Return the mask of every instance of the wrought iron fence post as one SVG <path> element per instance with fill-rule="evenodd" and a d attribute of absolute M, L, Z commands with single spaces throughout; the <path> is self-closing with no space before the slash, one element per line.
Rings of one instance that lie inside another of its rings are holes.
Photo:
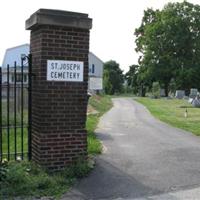
<path fill-rule="evenodd" d="M 33 55 L 29 54 L 28 59 L 29 66 L 28 79 L 28 156 L 29 160 L 31 160 L 32 154 L 32 147 L 31 142 L 32 138 L 31 136 L 32 120 L 32 56 Z"/>
<path fill-rule="evenodd" d="M 2 161 L 3 155 L 3 145 L 2 142 L 3 144 L 2 137 L 3 137 L 2 134 L 2 69 L 0 66 L 0 163 Z"/>

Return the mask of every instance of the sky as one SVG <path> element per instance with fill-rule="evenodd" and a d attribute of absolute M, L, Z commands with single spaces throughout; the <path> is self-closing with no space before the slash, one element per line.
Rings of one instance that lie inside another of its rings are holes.
<path fill-rule="evenodd" d="M 22 0 L 18 1 L 12 0 L 1 1 L 0 12 L 0 23 L 1 27 L 0 34 L 0 66 L 2 62 L 4 54 L 6 49 L 23 44 L 29 43 L 30 37 L 30 31 L 25 30 L 25 20 L 29 18 L 29 16 L 40 8 L 55 9 L 85 13 L 89 14 L 89 17 L 93 19 L 93 27 L 90 33 L 90 50 L 98 57 L 105 62 L 110 60 L 114 60 L 119 63 L 121 68 L 124 72 L 128 71 L 130 65 L 137 64 L 138 55 L 135 51 L 135 42 L 134 30 L 140 26 L 143 15 L 143 11 L 148 8 L 162 9 L 165 4 L 169 2 L 182 2 L 182 0 L 104 0 L 32 0 Z M 196 4 L 200 4 L 200 0 L 187 0 L 190 2 Z"/>

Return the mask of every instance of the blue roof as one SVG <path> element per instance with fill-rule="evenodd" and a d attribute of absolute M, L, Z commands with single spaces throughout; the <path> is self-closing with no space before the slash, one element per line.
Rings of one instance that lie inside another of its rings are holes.
<path fill-rule="evenodd" d="M 21 55 L 23 54 L 28 55 L 30 50 L 30 48 L 29 44 L 25 44 L 11 48 L 7 49 L 5 54 L 4 57 L 2 65 L 2 68 L 8 67 L 7 66 L 9 63 L 10 67 L 13 67 L 14 65 L 15 60 L 17 62 L 17 66 L 21 66 Z"/>

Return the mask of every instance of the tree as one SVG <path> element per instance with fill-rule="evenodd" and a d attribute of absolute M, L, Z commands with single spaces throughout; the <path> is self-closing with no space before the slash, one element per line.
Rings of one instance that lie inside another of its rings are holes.
<path fill-rule="evenodd" d="M 125 74 L 125 79 L 127 80 L 127 84 L 131 91 L 136 94 L 138 91 L 138 86 L 139 88 L 137 80 L 138 75 L 138 71 L 139 67 L 138 65 L 133 65 L 129 67 L 129 71 Z"/>
<path fill-rule="evenodd" d="M 148 9 L 144 12 L 144 16 L 140 27 L 135 30 L 136 40 L 136 51 L 142 54 L 139 61 L 145 75 L 153 82 L 158 81 L 160 85 L 164 87 L 166 96 L 168 96 L 170 82 L 173 77 L 175 81 L 178 89 L 184 89 L 188 91 L 191 87 L 200 88 L 200 72 L 199 68 L 200 64 L 200 9 L 200 5 L 194 5 L 185 1 L 182 3 L 169 3 L 161 10 Z"/>
<path fill-rule="evenodd" d="M 106 94 L 108 94 L 112 95 L 116 93 L 118 93 L 122 91 L 124 79 L 123 78 L 123 72 L 120 68 L 118 63 L 115 61 L 112 60 L 105 63 L 104 64 L 104 69 L 103 80 L 104 90 Z"/>
<path fill-rule="evenodd" d="M 133 65 L 129 67 L 129 71 L 125 74 L 125 78 L 127 81 L 128 86 L 132 91 L 133 93 L 138 94 L 140 95 L 138 96 L 145 96 L 146 91 L 150 88 L 151 88 L 151 78 L 147 72 L 146 67 L 144 66 L 137 65 Z"/>

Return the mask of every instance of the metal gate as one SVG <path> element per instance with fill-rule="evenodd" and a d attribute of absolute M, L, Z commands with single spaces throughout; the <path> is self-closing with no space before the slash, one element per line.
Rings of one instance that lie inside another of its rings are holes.
<path fill-rule="evenodd" d="M 20 59 L 20 63 L 16 62 L 9 64 L 5 67 L 0 68 L 0 162 L 4 159 L 11 160 L 18 160 L 31 159 L 31 98 L 31 77 L 32 59 L 31 55 L 23 55 Z"/>

